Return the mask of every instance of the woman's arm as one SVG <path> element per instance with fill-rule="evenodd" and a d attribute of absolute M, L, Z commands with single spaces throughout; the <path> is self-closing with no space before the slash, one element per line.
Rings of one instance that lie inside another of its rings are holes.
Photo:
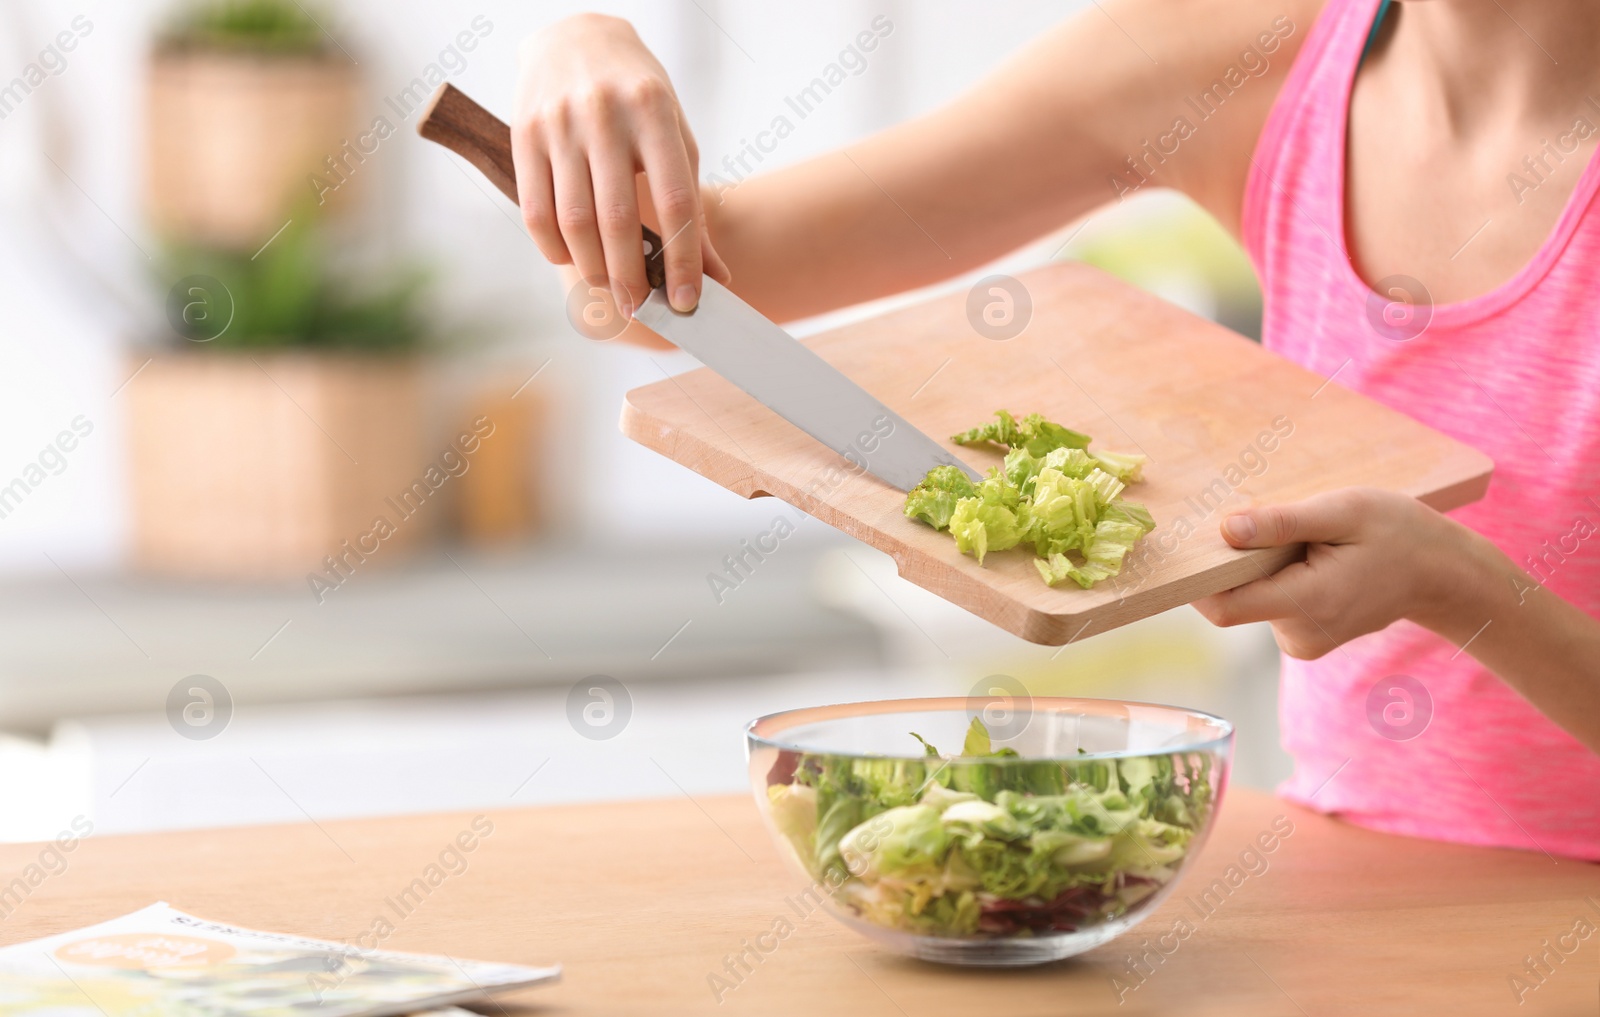
<path fill-rule="evenodd" d="M 1128 160 L 1150 181 L 1145 187 L 1177 187 L 1206 200 L 1226 224 L 1236 223 L 1249 155 L 1271 101 L 1309 23 L 1308 3 L 1283 8 L 1245 0 L 1115 0 L 1083 11 L 1044 34 L 953 103 L 840 150 L 746 182 L 711 210 L 711 232 L 731 265 L 740 294 L 778 319 L 798 317 L 924 285 L 981 265 L 1119 197 L 1120 189 L 1138 185 Z M 1275 47 L 1241 81 L 1208 121 L 1190 102 L 1257 46 L 1263 32 Z"/>
<path fill-rule="evenodd" d="M 1234 547 L 1268 547 L 1307 542 L 1307 559 L 1238 588 L 1196 602 L 1195 606 L 1212 623 L 1224 626 L 1261 621 L 1271 622 L 1279 646 L 1290 656 L 1313 660 L 1349 640 L 1407 618 L 1462 648 L 1596 753 L 1600 746 L 1600 622 L 1531 579 L 1486 538 L 1406 496 L 1377 490 L 1345 489 L 1291 504 L 1254 509 L 1224 519 L 1222 533 Z"/>
<path fill-rule="evenodd" d="M 690 194 L 684 185 L 698 158 L 684 115 L 663 73 L 625 23 L 588 16 L 559 23 L 529 41 L 513 123 L 524 216 L 546 256 L 586 278 L 609 274 L 632 299 L 642 293 L 643 271 L 634 223 L 642 216 L 668 238 L 668 291 L 697 286 L 700 267 L 718 271 L 713 248 L 731 269 L 733 289 L 775 319 L 796 318 L 923 285 L 983 264 L 1111 200 L 1133 185 L 1182 188 L 1236 231 L 1240 198 L 1256 135 L 1318 7 L 1318 0 L 1106 0 L 1049 31 L 960 98 L 945 107 L 830 154 L 744 181 L 730 191 Z M 623 191 L 637 170 L 645 175 L 632 194 Z"/>

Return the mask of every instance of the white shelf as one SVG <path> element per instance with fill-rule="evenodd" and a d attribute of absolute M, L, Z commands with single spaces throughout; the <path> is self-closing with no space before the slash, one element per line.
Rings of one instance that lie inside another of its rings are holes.
<path fill-rule="evenodd" d="M 495 554 L 457 550 L 425 552 L 406 566 L 359 572 L 318 604 L 303 580 L 267 587 L 198 586 L 120 575 L 42 576 L 0 584 L 0 730 L 42 733 L 62 717 L 161 709 L 177 681 L 196 672 L 216 677 L 239 704 L 550 685 L 601 672 L 627 682 L 878 664 L 883 654 L 879 631 L 864 619 L 820 604 L 811 591 L 817 557 L 841 539 L 829 535 L 793 538 L 718 605 L 705 578 L 738 543 L 628 550 L 575 548 Z"/>

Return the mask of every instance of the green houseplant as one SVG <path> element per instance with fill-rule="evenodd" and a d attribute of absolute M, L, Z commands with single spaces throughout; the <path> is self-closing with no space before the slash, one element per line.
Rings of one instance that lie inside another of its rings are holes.
<path fill-rule="evenodd" d="M 351 135 L 361 86 L 354 61 L 322 28 L 335 22 L 293 0 L 199 0 L 179 7 L 154 42 L 150 61 L 145 178 L 147 216 L 169 252 L 156 276 L 167 314 L 151 324 L 163 342 L 130 362 L 127 389 L 133 558 L 141 568 L 162 574 L 225 579 L 297 578 L 322 569 L 422 472 L 425 395 L 419 353 L 434 331 L 422 309 L 423 279 L 416 270 L 389 267 L 364 274 L 351 271 L 353 225 L 332 222 L 358 189 L 318 196 L 307 182 Z M 440 513 L 416 513 L 385 546 L 386 559 L 423 536 Z"/>
<path fill-rule="evenodd" d="M 160 42 L 165 49 L 199 48 L 275 54 L 285 53 L 294 54 L 319 53 L 330 46 L 310 12 L 289 0 L 223 0 L 183 8 L 171 21 Z"/>
<path fill-rule="evenodd" d="M 337 249 L 312 213 L 301 209 L 279 236 L 256 255 L 189 245 L 175 247 L 159 275 L 167 296 L 163 348 L 129 366 L 135 380 L 127 386 L 134 558 L 144 570 L 169 575 L 223 579 L 291 578 L 326 570 L 329 557 L 341 559 L 380 514 L 395 518 L 393 499 L 402 501 L 425 470 L 423 349 L 438 333 L 423 310 L 424 278 L 416 269 L 392 268 L 367 278 L 333 269 Z M 426 536 L 440 519 L 437 509 L 412 513 L 384 545 L 384 561 Z"/>
<path fill-rule="evenodd" d="M 168 238 L 253 252 L 285 222 L 287 208 L 308 192 L 308 179 L 355 134 L 361 87 L 357 64 L 322 27 L 332 22 L 326 13 L 315 16 L 295 0 L 198 0 L 180 5 L 157 37 L 148 67 L 145 205 L 153 225 Z M 351 198 L 344 187 L 327 198 L 334 209 Z"/>
<path fill-rule="evenodd" d="M 255 254 L 193 245 L 178 245 L 166 256 L 162 276 L 173 280 L 196 279 L 201 292 L 169 294 L 168 321 L 177 337 L 214 349 L 265 350 L 288 348 L 330 351 L 404 354 L 416 350 L 434 332 L 422 306 L 428 274 L 419 267 L 392 265 L 364 274 L 338 268 L 340 251 L 323 230 L 314 205 L 302 204 L 277 237 Z"/>

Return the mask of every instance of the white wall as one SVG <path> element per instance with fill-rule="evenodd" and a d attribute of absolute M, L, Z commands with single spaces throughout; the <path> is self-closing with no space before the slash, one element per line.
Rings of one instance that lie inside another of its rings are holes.
<path fill-rule="evenodd" d="M 0 125 L 0 486 L 16 476 L 72 418 L 82 413 L 94 422 L 94 433 L 0 525 L 0 570 L 53 571 L 48 554 L 67 569 L 114 564 L 125 536 L 119 404 L 111 395 L 131 372 L 129 341 L 161 329 L 161 285 L 145 255 L 155 250 L 138 210 L 143 62 L 151 26 L 169 6 L 149 0 L 7 0 L 0 8 L 0 86 L 81 14 L 93 24 L 65 66 Z M 763 168 L 805 158 L 947 99 L 1063 13 L 1063 4 L 1032 0 L 986 3 L 933 0 L 780 5 L 711 0 L 641 0 L 598 6 L 633 20 L 677 82 L 701 145 L 707 173 L 782 109 L 782 99 L 805 84 L 879 13 L 896 26 L 861 73 L 824 102 L 763 163 Z M 561 424 L 573 447 L 568 462 L 598 464 L 673 495 L 642 506 L 603 498 L 610 485 L 578 481 L 564 485 L 593 530 L 639 539 L 690 530 L 743 529 L 762 512 L 619 437 L 614 424 L 624 390 L 690 366 L 682 357 L 655 358 L 578 341 L 565 327 L 558 284 L 494 192 L 461 171 L 462 163 L 414 138 L 408 125 L 371 160 L 365 205 L 369 219 L 396 249 L 412 249 L 439 262 L 442 301 L 472 317 L 500 323 L 509 351 L 535 362 L 554 357 L 542 378 L 560 392 L 570 411 Z M 344 0 L 326 26 L 366 71 L 373 109 L 418 73 L 479 13 L 495 26 L 454 81 L 499 113 L 509 111 L 517 42 L 537 27 L 589 5 L 573 2 L 459 4 Z"/>

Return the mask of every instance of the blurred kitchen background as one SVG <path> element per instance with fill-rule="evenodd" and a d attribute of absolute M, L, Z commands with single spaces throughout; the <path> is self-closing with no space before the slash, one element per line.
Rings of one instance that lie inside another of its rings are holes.
<path fill-rule="evenodd" d="M 501 198 L 462 161 L 414 135 L 417 108 L 443 79 L 508 114 L 519 39 L 586 4 L 387 0 L 9 0 L 0 6 L 0 807 L 0 840 L 52 837 L 80 813 L 108 832 L 599 798 L 738 792 L 744 785 L 740 724 L 762 712 L 825 701 L 971 692 L 1016 680 L 1034 694 L 1104 695 L 1175 703 L 1219 711 L 1239 724 L 1238 781 L 1265 788 L 1288 772 L 1276 738 L 1276 652 L 1265 628 L 1216 632 L 1188 607 L 1060 650 L 1026 644 L 900 580 L 888 558 L 808 518 L 748 580 L 718 601 L 706 578 L 786 507 L 739 498 L 623 439 L 615 427 L 624 391 L 693 367 L 689 359 L 583 340 L 568 323 L 564 290 Z M 894 26 L 875 52 L 759 164 L 763 170 L 825 151 L 949 99 L 1078 3 L 849 0 L 800 7 L 708 0 L 595 4 L 632 20 L 673 77 L 701 144 L 703 175 L 722 167 L 879 14 Z M 943 289 L 1057 258 L 1081 258 L 1249 334 L 1260 310 L 1244 256 L 1191 205 L 1152 188 Z M 364 561 L 348 554 L 379 511 L 399 521 Z M 797 325 L 801 334 L 884 308 L 882 304 Z M 427 496 L 385 508 L 420 478 Z"/>

